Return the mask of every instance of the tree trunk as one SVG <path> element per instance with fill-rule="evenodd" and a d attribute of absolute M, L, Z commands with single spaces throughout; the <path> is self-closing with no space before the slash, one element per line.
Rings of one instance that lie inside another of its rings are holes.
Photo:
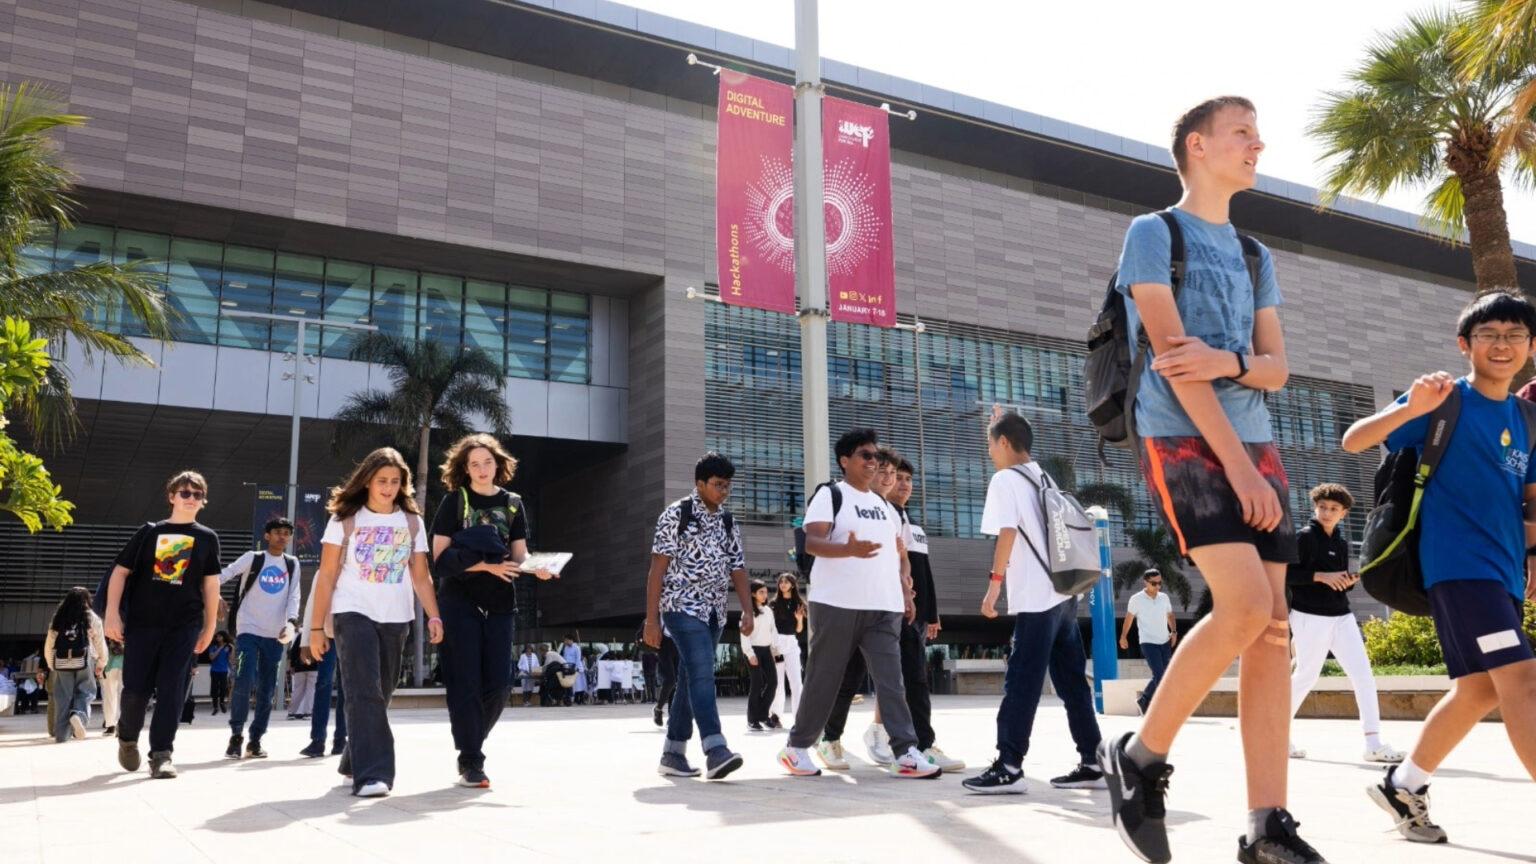
<path fill-rule="evenodd" d="M 422 687 L 426 679 L 426 640 L 425 636 L 426 622 L 422 605 L 418 597 L 415 602 L 415 621 L 413 645 L 413 681 L 415 687 Z M 418 443 L 418 457 L 415 475 L 416 493 L 415 497 L 420 513 L 426 516 L 427 473 L 429 466 L 429 447 L 431 430 L 430 421 L 420 428 Z"/>
<path fill-rule="evenodd" d="M 1501 290 L 1519 294 L 1515 262 L 1503 199 L 1502 185 L 1498 173 L 1491 167 L 1489 157 L 1494 143 L 1491 133 L 1485 128 L 1457 134 L 1448 146 L 1445 162 L 1448 168 L 1460 178 L 1465 204 L 1464 211 L 1475 278 L 1479 293 Z"/>

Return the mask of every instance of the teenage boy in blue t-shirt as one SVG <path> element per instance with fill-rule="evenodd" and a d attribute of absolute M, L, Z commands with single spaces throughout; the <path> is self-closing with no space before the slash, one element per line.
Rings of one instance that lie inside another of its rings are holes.
<path fill-rule="evenodd" d="M 1457 324 L 1458 346 L 1471 363 L 1471 374 L 1455 381 L 1444 371 L 1417 378 L 1407 393 L 1373 416 L 1356 422 L 1345 434 L 1342 445 L 1347 452 L 1360 452 L 1385 442 L 1389 450 L 1423 446 L 1431 414 L 1454 390 L 1460 390 L 1461 410 L 1442 460 L 1425 491 L 1421 507 L 1420 564 L 1453 687 L 1431 712 L 1407 761 L 1387 769 L 1383 782 L 1368 791 L 1373 800 L 1395 818 L 1399 832 L 1413 842 L 1446 843 L 1446 833 L 1429 819 L 1427 794 L 1429 778 L 1454 747 L 1495 707 L 1500 709 L 1507 732 L 1527 772 L 1536 780 L 1536 656 L 1522 630 L 1522 598 L 1536 598 L 1536 582 L 1529 578 L 1532 548 L 1536 548 L 1536 466 L 1529 451 L 1530 432 L 1509 385 L 1530 356 L 1536 325 L 1536 308 L 1525 298 L 1497 291 L 1478 298 L 1463 310 Z"/>
<path fill-rule="evenodd" d="M 1321 864 L 1325 859 L 1303 840 L 1286 808 L 1289 704 L 1288 608 L 1283 590 L 1287 565 L 1296 558 L 1296 542 L 1287 508 L 1288 482 L 1273 436 L 1263 394 L 1284 387 L 1288 373 L 1273 260 L 1259 245 L 1256 280 L 1250 277 L 1242 241 L 1229 219 L 1231 198 L 1255 185 L 1262 143 L 1252 102 L 1232 96 L 1211 99 L 1187 111 L 1175 124 L 1171 149 L 1185 193 L 1170 213 L 1183 238 L 1184 264 L 1174 292 L 1170 229 L 1158 213 L 1135 218 L 1127 232 L 1116 287 L 1126 296 L 1132 351 L 1141 325 L 1150 339 L 1152 361 L 1144 368 L 1134 410 L 1143 474 L 1181 553 L 1192 559 L 1214 590 L 1215 610 L 1185 636 L 1136 733 L 1102 742 L 1098 759 L 1109 786 L 1113 821 L 1126 844 L 1145 862 L 1169 861 L 1165 803 L 1174 738 L 1236 656 L 1240 658 L 1240 711 L 1248 803 L 1247 833 L 1238 838 L 1237 861 Z"/>

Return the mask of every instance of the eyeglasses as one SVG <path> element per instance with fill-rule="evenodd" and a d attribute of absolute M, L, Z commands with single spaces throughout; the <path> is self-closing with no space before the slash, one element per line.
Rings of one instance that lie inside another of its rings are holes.
<path fill-rule="evenodd" d="M 176 490 L 175 495 L 182 500 L 203 500 L 205 497 L 205 492 L 197 490 L 186 489 Z"/>
<path fill-rule="evenodd" d="M 1532 337 L 1530 333 L 1525 331 L 1515 331 L 1502 333 L 1487 331 L 1471 333 L 1471 340 L 1483 346 L 1489 346 L 1499 343 L 1512 347 L 1528 342 Z"/>

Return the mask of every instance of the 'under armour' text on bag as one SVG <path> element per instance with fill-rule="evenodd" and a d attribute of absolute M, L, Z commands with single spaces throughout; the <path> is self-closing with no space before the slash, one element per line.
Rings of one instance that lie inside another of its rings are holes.
<path fill-rule="evenodd" d="M 1137 438 L 1134 422 L 1134 405 L 1150 352 L 1150 341 L 1144 327 L 1138 327 L 1134 353 L 1130 345 L 1127 299 L 1117 288 L 1119 276 L 1117 272 L 1111 276 L 1101 308 L 1087 335 L 1087 354 L 1083 375 L 1087 416 L 1098 434 L 1101 457 L 1104 445 L 1135 450 Z M 1170 285 L 1177 300 L 1185 264 L 1185 251 L 1181 227 L 1170 209 L 1157 214 L 1166 225 L 1170 236 Z M 1257 297 L 1261 256 L 1259 244 L 1251 236 L 1239 235 L 1254 292 Z"/>
<path fill-rule="evenodd" d="M 1047 473 L 1041 471 L 1042 482 L 1037 482 L 1022 466 L 1014 466 L 1013 470 L 1026 480 L 1038 493 L 1044 520 L 1045 550 L 1037 549 L 1023 525 L 1019 526 L 1018 531 L 1050 579 L 1057 593 L 1075 596 L 1084 593 L 1098 581 L 1102 573 L 1100 552 L 1093 520 L 1075 497 L 1061 489 Z"/>

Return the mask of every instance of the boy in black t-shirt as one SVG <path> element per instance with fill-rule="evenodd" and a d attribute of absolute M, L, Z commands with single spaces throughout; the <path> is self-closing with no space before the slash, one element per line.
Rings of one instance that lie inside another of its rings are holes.
<path fill-rule="evenodd" d="M 123 690 L 118 728 L 120 766 L 134 772 L 141 764 L 138 741 L 151 694 L 157 695 L 150 731 L 150 774 L 158 780 L 177 776 L 171 758 L 178 720 L 189 686 L 195 656 L 208 649 L 216 629 L 220 560 L 219 537 L 195 519 L 207 501 L 207 483 L 201 474 L 186 470 L 172 477 L 164 488 L 172 510 L 169 519 L 141 528 L 119 554 L 109 583 L 105 627 L 107 637 L 124 643 Z M 119 609 L 125 596 L 129 598 L 126 624 Z"/>

